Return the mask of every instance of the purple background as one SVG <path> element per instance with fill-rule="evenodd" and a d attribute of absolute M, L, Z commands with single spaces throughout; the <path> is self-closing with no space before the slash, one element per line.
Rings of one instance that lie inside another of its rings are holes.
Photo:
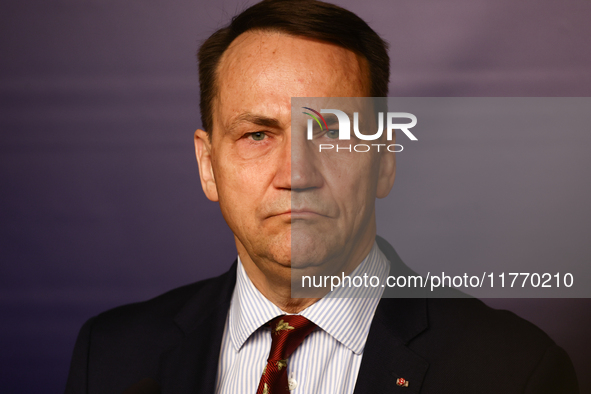
<path fill-rule="evenodd" d="M 177 286 L 224 272 L 236 257 L 232 239 L 216 204 L 207 201 L 201 190 L 192 145 L 193 130 L 200 126 L 195 52 L 200 42 L 251 1 L 166 1 L 64 0 L 58 1 L 26 0 L 4 4 L 0 19 L 0 127 L 0 223 L 0 388 L 7 393 L 63 392 L 70 357 L 78 329 L 86 319 L 110 307 L 149 298 Z M 588 1 L 422 1 L 337 1 L 361 16 L 391 43 L 392 71 L 391 96 L 591 96 L 591 53 L 589 49 L 591 5 Z M 493 306 L 508 308 L 539 325 L 569 352 L 577 368 L 583 392 L 591 392 L 591 382 L 585 373 L 591 370 L 591 302 L 587 300 L 536 300 L 489 300 Z M 412 177 L 414 169 L 406 167 L 406 177 Z"/>

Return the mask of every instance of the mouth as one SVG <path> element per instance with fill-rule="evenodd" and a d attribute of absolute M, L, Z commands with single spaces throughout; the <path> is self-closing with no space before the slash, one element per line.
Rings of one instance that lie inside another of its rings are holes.
<path fill-rule="evenodd" d="M 313 217 L 324 216 L 317 212 L 310 210 L 306 209 L 303 209 L 299 210 L 292 210 L 288 213 L 291 215 L 291 219 L 293 220 L 315 218 Z"/>
<path fill-rule="evenodd" d="M 326 216 L 314 210 L 305 208 L 303 209 L 291 209 L 277 215 L 283 217 L 288 218 L 292 220 L 298 220 L 315 219 L 320 217 L 324 217 Z"/>

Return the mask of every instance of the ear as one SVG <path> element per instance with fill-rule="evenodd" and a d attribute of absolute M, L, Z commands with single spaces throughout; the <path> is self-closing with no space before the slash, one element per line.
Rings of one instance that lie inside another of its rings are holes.
<path fill-rule="evenodd" d="M 385 198 L 389 193 L 393 185 L 395 179 L 396 169 L 396 162 L 395 153 L 387 151 L 379 153 L 379 175 L 377 185 L 376 198 Z"/>
<path fill-rule="evenodd" d="M 197 129 L 194 135 L 195 151 L 199 169 L 199 173 L 203 190 L 207 198 L 212 201 L 219 201 L 218 193 L 213 170 L 212 163 L 211 145 L 207 131 Z"/>

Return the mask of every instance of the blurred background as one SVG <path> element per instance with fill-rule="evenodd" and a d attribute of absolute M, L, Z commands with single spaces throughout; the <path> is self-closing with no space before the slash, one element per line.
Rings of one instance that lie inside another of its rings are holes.
<path fill-rule="evenodd" d="M 175 287 L 225 272 L 237 255 L 232 236 L 215 204 L 206 199 L 201 190 L 192 142 L 194 130 L 201 126 L 195 52 L 201 42 L 253 1 L 143 0 L 23 0 L 3 3 L 0 25 L 0 388 L 5 393 L 60 393 L 65 387 L 70 358 L 78 330 L 86 319 L 111 307 L 148 299 Z M 434 1 L 342 0 L 334 2 L 360 15 L 391 44 L 392 66 L 390 96 L 586 97 L 591 95 L 590 2 L 581 0 L 552 1 L 464 0 Z M 498 299 L 485 301 L 495 307 L 509 309 L 540 326 L 570 353 L 578 373 L 582 392 L 591 392 L 591 303 L 589 299 Z M 410 267 L 430 258 L 428 244 L 400 231 L 400 239 L 389 239 Z M 400 160 L 399 173 L 409 187 L 424 188 L 419 165 L 410 154 Z M 438 224 L 426 216 L 401 215 L 399 228 L 430 229 Z M 395 188 L 400 209 L 413 204 L 413 196 Z M 451 232 L 448 248 L 461 248 L 461 239 L 455 240 Z M 431 160 L 445 159 L 446 152 L 440 149 Z M 589 185 L 589 177 L 578 180 L 584 186 Z M 590 168 L 588 160 L 581 162 L 582 168 Z M 455 198 L 462 199 L 462 190 L 457 190 Z M 453 226 L 462 229 L 462 221 Z"/>

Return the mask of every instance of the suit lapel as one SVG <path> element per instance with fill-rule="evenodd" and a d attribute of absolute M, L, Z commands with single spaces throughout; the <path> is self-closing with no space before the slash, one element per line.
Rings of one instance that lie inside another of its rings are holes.
<path fill-rule="evenodd" d="M 386 292 L 377 307 L 364 350 L 363 357 L 354 393 L 359 394 L 369 394 L 387 392 L 418 393 L 429 365 L 427 361 L 408 348 L 407 343 L 428 328 L 427 305 L 423 290 L 419 289 L 416 293 L 401 292 L 395 289 Z M 391 263 L 390 275 L 417 275 L 405 265 L 390 244 L 381 238 L 376 237 L 377 244 Z M 402 386 L 397 383 L 400 377 L 409 383 L 407 387 Z M 416 295 L 420 298 L 406 298 L 410 295 Z"/>
<path fill-rule="evenodd" d="M 210 281 L 193 296 L 180 311 L 175 318 L 175 322 L 183 332 L 183 336 L 178 345 L 161 356 L 159 379 L 162 389 L 162 393 L 214 393 L 217 373 L 218 362 L 225 324 L 236 279 L 236 261 L 230 270 L 225 274 Z"/>
<path fill-rule="evenodd" d="M 426 314 L 426 303 L 424 299 L 382 299 L 377 308 L 363 353 L 363 357 L 354 393 L 359 394 L 381 393 L 385 392 L 418 393 L 429 363 L 407 347 L 407 343 L 427 327 Z M 400 377 L 408 381 L 408 387 L 398 386 L 397 381 Z"/>

